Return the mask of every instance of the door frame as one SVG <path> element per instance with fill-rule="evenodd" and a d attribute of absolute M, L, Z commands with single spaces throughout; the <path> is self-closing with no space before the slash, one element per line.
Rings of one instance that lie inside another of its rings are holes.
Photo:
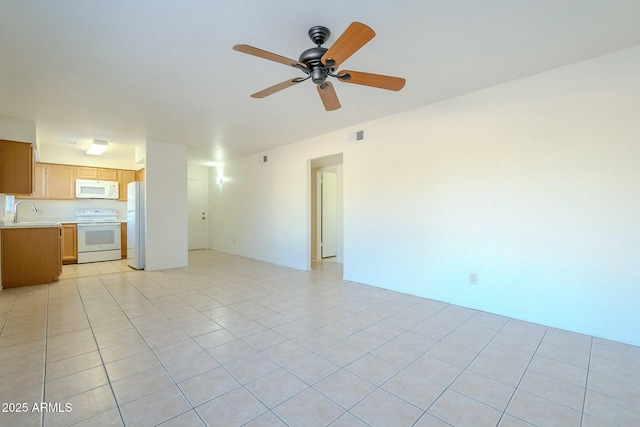
<path fill-rule="evenodd" d="M 307 171 L 308 185 L 307 200 L 308 204 L 307 227 L 307 269 L 311 271 L 311 261 L 321 261 L 321 253 L 319 245 L 320 221 L 320 213 L 318 208 L 319 188 L 319 183 L 317 179 L 317 172 L 323 169 L 336 171 L 338 184 L 337 192 L 338 218 L 338 243 L 336 261 L 344 264 L 343 225 L 343 153 L 339 153 L 331 155 L 307 160 Z"/>

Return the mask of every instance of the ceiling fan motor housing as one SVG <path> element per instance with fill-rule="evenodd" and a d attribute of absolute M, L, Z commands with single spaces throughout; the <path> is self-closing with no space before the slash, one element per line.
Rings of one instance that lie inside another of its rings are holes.
<path fill-rule="evenodd" d="M 321 59 L 327 49 L 319 46 L 305 50 L 299 57 L 299 62 L 304 63 L 307 67 L 308 73 L 310 74 L 312 81 L 316 84 L 320 84 L 324 83 L 330 70 L 322 63 Z"/>

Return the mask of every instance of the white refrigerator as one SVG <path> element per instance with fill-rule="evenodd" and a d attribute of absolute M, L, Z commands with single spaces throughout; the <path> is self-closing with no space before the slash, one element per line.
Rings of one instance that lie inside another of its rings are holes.
<path fill-rule="evenodd" d="M 128 183 L 127 190 L 127 261 L 129 266 L 135 269 L 144 269 L 145 265 L 145 227 L 144 220 L 145 216 L 144 203 L 144 183 L 136 181 Z"/>

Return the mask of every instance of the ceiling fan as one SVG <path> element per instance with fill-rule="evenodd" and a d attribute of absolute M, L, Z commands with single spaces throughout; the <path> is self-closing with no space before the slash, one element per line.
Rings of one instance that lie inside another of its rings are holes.
<path fill-rule="evenodd" d="M 343 62 L 375 36 L 375 32 L 367 25 L 357 22 L 352 22 L 330 48 L 321 47 L 330 36 L 330 30 L 322 26 L 313 26 L 308 32 L 310 38 L 317 46 L 303 51 L 297 61 L 260 49 L 244 44 L 233 45 L 234 50 L 284 64 L 298 69 L 304 72 L 307 76 L 290 79 L 250 95 L 254 98 L 262 98 L 304 81 L 310 79 L 317 85 L 317 89 L 326 111 L 338 110 L 341 106 L 332 84 L 327 79 L 331 76 L 339 81 L 397 91 L 404 87 L 405 79 L 397 77 L 348 70 L 336 71 Z"/>

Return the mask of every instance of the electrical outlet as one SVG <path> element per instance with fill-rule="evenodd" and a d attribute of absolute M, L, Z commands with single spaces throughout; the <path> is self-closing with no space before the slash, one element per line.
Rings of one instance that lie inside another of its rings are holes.
<path fill-rule="evenodd" d="M 478 274 L 476 273 L 470 273 L 469 276 L 469 284 L 472 285 L 478 285 Z"/>

